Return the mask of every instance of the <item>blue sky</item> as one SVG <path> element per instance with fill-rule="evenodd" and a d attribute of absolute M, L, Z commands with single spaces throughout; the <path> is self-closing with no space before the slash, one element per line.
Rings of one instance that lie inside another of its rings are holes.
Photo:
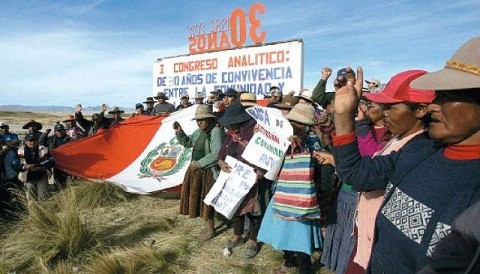
<path fill-rule="evenodd" d="M 196 23 L 227 17 L 234 8 L 240 7 L 247 10 L 254 1 L 129 1 L 87 0 L 67 1 L 38 1 L 2 0 L 0 6 L 0 104 L 45 105 L 75 106 L 78 102 L 88 106 L 97 106 L 105 102 L 111 106 L 133 107 L 135 103 L 142 101 L 152 93 L 152 65 L 157 58 L 188 53 L 187 27 Z M 301 38 L 304 42 L 304 87 L 313 88 L 320 76 L 320 68 L 328 66 L 336 70 L 346 65 L 363 67 L 367 78 L 374 77 L 386 82 L 394 74 L 403 70 L 416 68 L 430 71 L 440 69 L 460 45 L 471 38 L 480 35 L 480 0 L 452 1 L 262 1 L 266 8 L 266 13 L 261 15 L 262 28 L 268 32 L 266 42 L 271 42 Z"/>

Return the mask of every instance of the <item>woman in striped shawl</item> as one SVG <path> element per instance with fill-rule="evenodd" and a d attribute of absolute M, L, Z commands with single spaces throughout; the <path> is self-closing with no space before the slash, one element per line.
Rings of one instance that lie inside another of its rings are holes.
<path fill-rule="evenodd" d="M 314 125 L 314 107 L 308 104 L 296 104 L 286 116 L 294 128 L 294 135 L 290 139 L 292 143 L 287 152 L 275 188 L 275 193 L 269 204 L 262 222 L 258 238 L 262 242 L 269 244 L 275 248 L 284 252 L 284 265 L 273 272 L 278 273 L 285 273 L 297 268 L 300 273 L 312 273 L 311 256 L 314 250 L 322 247 L 322 241 L 320 233 L 320 210 L 317 195 L 320 190 L 320 180 L 315 180 L 314 171 L 316 162 L 306 143 L 310 126 Z"/>

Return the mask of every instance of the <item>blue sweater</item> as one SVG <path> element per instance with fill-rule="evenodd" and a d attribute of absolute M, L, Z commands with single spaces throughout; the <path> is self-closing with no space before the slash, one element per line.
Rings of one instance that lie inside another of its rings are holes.
<path fill-rule="evenodd" d="M 411 140 L 399 151 L 386 156 L 380 156 L 373 158 L 361 158 L 358 150 L 357 141 L 333 149 L 336 162 L 337 171 L 341 180 L 352 185 L 354 190 L 361 191 L 379 189 L 387 189 L 384 202 L 376 219 L 375 239 L 372 251 L 369 269 L 371 273 L 412 273 L 418 271 L 429 262 L 431 254 L 439 240 L 450 233 L 452 223 L 456 216 L 480 199 L 480 159 L 472 160 L 454 160 L 445 158 L 443 154 L 444 147 L 429 138 Z"/>

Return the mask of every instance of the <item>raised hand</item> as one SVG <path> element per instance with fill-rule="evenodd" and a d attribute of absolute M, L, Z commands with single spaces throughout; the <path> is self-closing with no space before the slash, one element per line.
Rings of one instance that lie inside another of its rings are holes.
<path fill-rule="evenodd" d="M 349 133 L 354 131 L 354 119 L 358 106 L 362 93 L 363 75 L 363 71 L 361 67 L 357 67 L 357 77 L 354 82 L 348 79 L 346 85 L 341 87 L 336 91 L 334 103 L 334 109 L 336 132 L 337 135 L 341 135 Z M 347 70 L 352 68 L 347 67 Z"/>
<path fill-rule="evenodd" d="M 174 132 L 178 132 L 182 130 L 182 128 L 180 124 L 176 121 L 173 123 L 173 129 L 176 131 Z"/>
<path fill-rule="evenodd" d="M 75 112 L 82 112 L 83 108 L 81 104 L 77 104 Z"/>
<path fill-rule="evenodd" d="M 323 69 L 322 67 L 321 74 L 322 72 L 322 76 L 321 78 L 325 80 L 328 80 L 332 73 L 332 69 L 328 67 L 324 67 Z"/>

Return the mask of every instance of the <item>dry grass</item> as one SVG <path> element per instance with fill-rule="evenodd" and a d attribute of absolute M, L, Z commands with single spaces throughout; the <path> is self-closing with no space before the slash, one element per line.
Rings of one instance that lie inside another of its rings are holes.
<path fill-rule="evenodd" d="M 121 188 L 117 186 L 107 182 L 100 182 L 80 181 L 76 180 L 70 183 L 74 190 L 77 198 L 77 204 L 79 208 L 93 209 L 99 207 L 112 206 L 121 202 L 127 201 L 136 197 L 135 195 L 124 192 Z"/>
<path fill-rule="evenodd" d="M 86 273 L 90 274 L 127 273 L 268 273 L 282 264 L 282 253 L 264 244 L 256 257 L 247 261 L 243 258 L 245 246 L 236 247 L 231 257 L 223 257 L 222 248 L 233 232 L 220 220 L 216 220 L 217 236 L 205 243 L 198 242 L 197 236 L 205 223 L 199 218 L 193 219 L 178 214 L 179 204 L 177 193 L 161 193 L 150 196 L 133 196 L 125 193 L 119 188 L 107 183 L 97 183 L 80 180 L 72 182 L 68 188 L 50 198 L 47 202 L 28 205 L 29 214 L 20 214 L 16 221 L 0 221 L 0 273 L 32 273 L 55 274 Z M 41 122 L 47 128 L 65 115 L 0 111 L 0 117 L 11 125 L 11 130 L 16 133 L 24 132 L 20 127 L 29 120 L 34 119 Z M 315 257 L 317 273 L 332 273 L 319 267 L 318 261 L 320 253 L 316 253 Z"/>
<path fill-rule="evenodd" d="M 177 247 L 170 246 L 164 247 L 152 247 L 141 245 L 127 249 L 113 249 L 95 258 L 91 265 L 88 266 L 86 270 L 89 273 L 123 273 L 127 274 L 144 273 L 171 273 L 180 270 L 182 264 L 179 259 L 184 255 L 188 253 L 187 246 L 181 244 Z"/>
<path fill-rule="evenodd" d="M 48 203 L 41 203 L 34 201 L 24 204 L 28 212 L 20 215 L 20 220 L 14 227 L 11 233 L 7 235 L 3 242 L 4 250 L 4 258 L 6 265 L 16 270 L 31 271 L 39 266 L 43 268 L 53 265 L 60 261 L 74 260 L 83 256 L 99 247 L 93 228 L 79 212 L 75 202 L 76 199 L 75 194 L 71 189 L 63 192 L 59 195 L 58 204 L 52 206 Z M 36 262 L 37 266 L 32 268 L 32 262 Z"/>
<path fill-rule="evenodd" d="M 48 202 L 29 204 L 29 214 L 14 222 L 0 224 L 4 229 L 0 233 L 0 244 L 3 248 L 0 258 L 0 273 L 16 272 L 21 273 L 53 273 L 57 274 L 70 273 L 239 273 L 268 273 L 282 264 L 282 253 L 264 244 L 256 258 L 248 260 L 243 259 L 245 246 L 237 247 L 229 258 L 222 255 L 222 247 L 230 237 L 233 231 L 216 219 L 217 236 L 204 244 L 197 241 L 197 236 L 205 223 L 199 218 L 193 219 L 178 214 L 179 202 L 176 194 L 163 193 L 152 196 L 142 196 L 132 199 L 131 195 L 122 196 L 118 189 L 109 185 L 80 181 L 52 197 Z M 100 191 L 109 202 L 101 202 L 96 198 L 89 198 L 89 202 L 80 202 L 86 196 L 95 195 Z M 317 273 L 329 273 L 321 268 Z"/>

